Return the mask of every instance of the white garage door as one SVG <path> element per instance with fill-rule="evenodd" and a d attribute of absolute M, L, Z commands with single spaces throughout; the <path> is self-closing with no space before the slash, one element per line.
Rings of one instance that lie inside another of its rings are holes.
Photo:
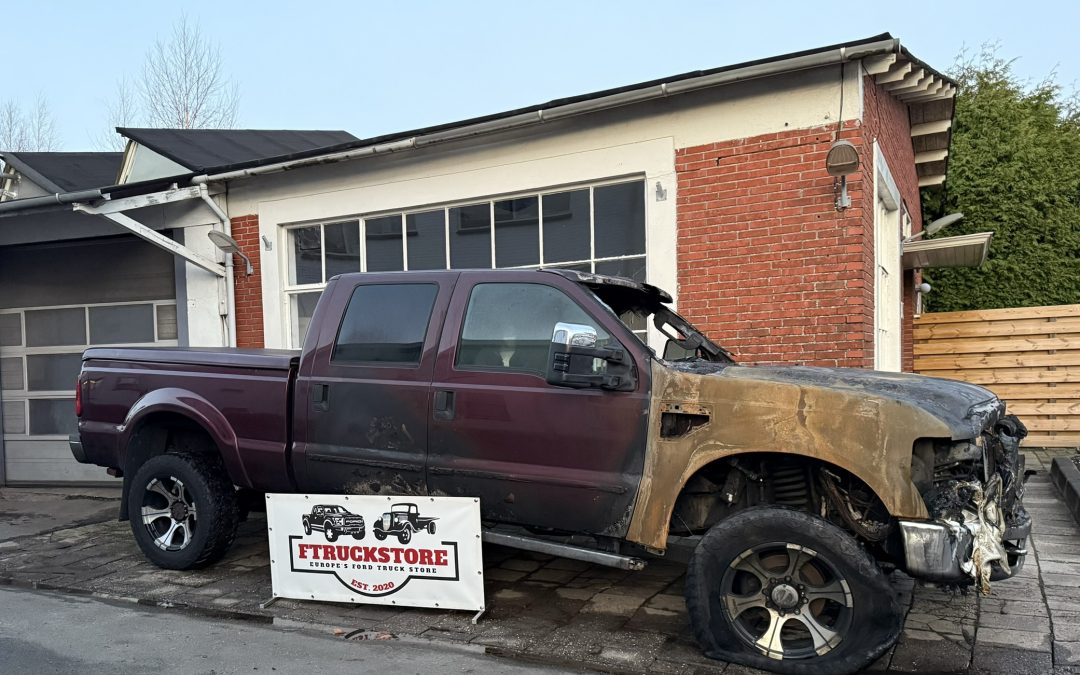
<path fill-rule="evenodd" d="M 88 346 L 145 345 L 170 346 L 177 344 L 177 322 L 173 257 L 136 238 L 121 237 L 89 242 L 0 248 L 0 403 L 3 413 L 3 449 L 6 479 L 9 484 L 35 483 L 96 482 L 110 480 L 101 468 L 76 463 L 68 446 L 68 435 L 76 431 L 73 395 L 82 353 Z"/>

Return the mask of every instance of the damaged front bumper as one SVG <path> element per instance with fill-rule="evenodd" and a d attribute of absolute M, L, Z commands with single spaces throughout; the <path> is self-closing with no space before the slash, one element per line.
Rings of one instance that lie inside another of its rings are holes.
<path fill-rule="evenodd" d="M 913 577 L 930 582 L 947 583 L 969 583 L 978 577 L 975 559 L 975 534 L 965 526 L 953 521 L 936 520 L 932 521 L 899 521 L 907 574 Z M 1003 530 L 999 541 L 1001 558 L 1006 564 L 987 560 L 991 567 L 987 581 L 996 581 L 1006 579 L 1018 573 L 1023 566 L 1027 555 L 1026 544 L 1031 528 L 1031 522 L 1025 511 L 1023 522 Z"/>
<path fill-rule="evenodd" d="M 928 581 L 944 583 L 975 583 L 983 594 L 989 593 L 989 583 L 1014 576 L 1023 566 L 1027 553 L 1026 546 L 1032 522 L 1023 506 L 1024 458 L 1019 452 L 1019 444 L 1028 431 L 1014 416 L 1002 417 L 975 440 L 939 448 L 934 487 L 925 494 L 932 519 L 921 521 L 899 521 L 899 529 L 905 568 L 911 576 Z"/>

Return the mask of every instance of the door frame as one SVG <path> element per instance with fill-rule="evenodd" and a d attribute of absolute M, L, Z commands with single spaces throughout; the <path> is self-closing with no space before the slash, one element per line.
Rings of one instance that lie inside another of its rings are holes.
<path fill-rule="evenodd" d="M 903 203 L 879 144 L 876 140 L 873 145 L 874 153 L 874 197 L 873 201 L 874 255 L 874 369 L 897 372 L 902 369 L 902 288 L 903 284 L 901 259 L 902 251 L 901 239 Z"/>

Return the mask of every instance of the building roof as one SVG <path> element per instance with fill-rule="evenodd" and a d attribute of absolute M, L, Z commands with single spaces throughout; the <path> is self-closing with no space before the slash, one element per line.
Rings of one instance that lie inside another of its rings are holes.
<path fill-rule="evenodd" d="M 6 163 L 44 189 L 58 193 L 89 189 L 114 184 L 117 179 L 122 160 L 122 153 L 116 152 L 4 152 L 0 154 Z"/>
<path fill-rule="evenodd" d="M 118 127 L 116 132 L 194 172 L 220 166 L 259 161 L 280 156 L 318 149 L 358 140 L 355 136 L 345 131 L 297 130 L 205 129 L 159 129 Z M 115 181 L 97 184 L 108 185 Z"/>

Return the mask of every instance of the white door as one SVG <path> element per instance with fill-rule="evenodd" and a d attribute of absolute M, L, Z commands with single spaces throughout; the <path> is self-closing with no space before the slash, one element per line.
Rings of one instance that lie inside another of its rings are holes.
<path fill-rule="evenodd" d="M 874 223 L 875 233 L 875 370 L 899 372 L 901 368 L 902 286 L 901 247 L 901 214 L 895 188 L 886 169 L 882 172 L 883 160 L 877 157 L 882 162 L 876 174 L 875 186 L 876 198 Z"/>

